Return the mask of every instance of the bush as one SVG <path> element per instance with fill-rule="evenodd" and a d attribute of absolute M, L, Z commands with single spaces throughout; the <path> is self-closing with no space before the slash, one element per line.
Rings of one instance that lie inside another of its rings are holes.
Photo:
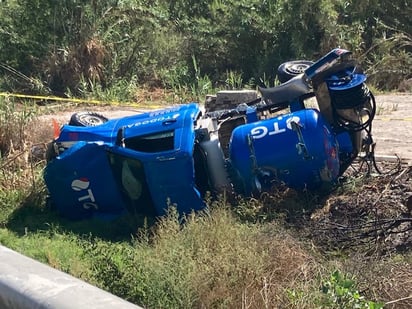
<path fill-rule="evenodd" d="M 23 151 L 26 145 L 27 129 L 28 124 L 35 114 L 35 109 L 28 104 L 17 104 L 13 98 L 5 97 L 0 97 L 0 159 L 5 157 L 11 153 L 16 153 Z"/>
<path fill-rule="evenodd" d="M 404 70 L 410 65 L 411 53 L 411 30 L 406 2 L 401 0 L 382 3 L 376 0 L 364 1 L 294 1 L 260 1 L 256 0 L 204 1 L 200 3 L 189 0 L 173 1 L 116 1 L 108 0 L 90 3 L 82 0 L 57 2 L 50 0 L 22 1 L 8 1 L 0 7 L 0 47 L 3 52 L 0 56 L 0 64 L 4 70 L 3 87 L 33 92 L 50 91 L 63 96 L 68 92 L 77 95 L 84 95 L 96 88 L 96 83 L 103 89 L 117 86 L 120 79 L 130 80 L 135 79 L 138 83 L 158 87 L 184 88 L 197 82 L 198 72 L 210 79 L 213 88 L 224 84 L 226 72 L 237 72 L 246 84 L 256 84 L 263 77 L 273 83 L 277 66 L 286 60 L 301 59 L 314 60 L 329 50 L 338 46 L 350 49 L 359 57 L 364 57 L 363 63 L 372 75 L 371 81 L 384 89 L 392 89 L 399 84 L 397 79 L 409 79 L 412 73 Z M 398 64 L 392 60 L 399 58 L 403 60 Z"/>
<path fill-rule="evenodd" d="M 264 270 L 265 252 L 261 249 L 256 241 L 257 229 L 239 224 L 226 208 L 216 209 L 211 212 L 200 215 L 190 215 L 182 226 L 176 211 L 172 208 L 167 216 L 158 222 L 153 236 L 148 237 L 149 230 L 143 230 L 134 242 L 132 247 L 127 247 L 123 245 L 106 245 L 98 241 L 92 248 L 93 254 L 96 258 L 94 262 L 94 277 L 99 284 L 124 298 L 151 308 L 175 308 L 214 307 L 218 306 L 232 307 L 242 302 L 243 294 L 254 285 L 256 280 L 262 276 Z"/>
<path fill-rule="evenodd" d="M 322 291 L 325 296 L 324 304 L 328 307 L 345 309 L 346 308 L 350 309 L 354 308 L 377 309 L 383 308 L 384 304 L 365 300 L 365 299 L 357 290 L 355 286 L 355 282 L 342 274 L 338 271 L 334 271 L 330 276 L 329 280 L 324 281 L 322 285 Z"/>

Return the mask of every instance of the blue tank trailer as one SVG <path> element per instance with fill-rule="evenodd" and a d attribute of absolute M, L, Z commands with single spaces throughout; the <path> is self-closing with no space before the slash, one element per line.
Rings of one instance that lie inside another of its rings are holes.
<path fill-rule="evenodd" d="M 354 64 L 349 51 L 341 49 L 335 49 L 314 63 L 303 62 L 304 66 L 289 72 L 291 78 L 275 88 L 259 88 L 261 96 L 252 102 L 244 102 L 232 108 L 209 112 L 196 102 L 110 120 L 94 113 L 78 113 L 73 115 L 69 123 L 61 127 L 58 136 L 49 144 L 47 165 L 44 172 L 44 177 L 51 201 L 62 215 L 74 219 L 83 219 L 93 217 L 114 218 L 128 211 L 154 209 L 154 215 L 164 215 L 170 205 L 175 205 L 181 214 L 205 208 L 204 198 L 206 193 L 228 191 L 249 196 L 271 189 L 274 184 L 281 182 L 290 188 L 315 190 L 323 186 L 335 184 L 347 168 L 360 153 L 369 151 L 373 142 L 370 130 L 376 107 L 374 97 L 365 84 L 366 77 Z M 315 98 L 317 107 L 307 107 L 305 103 L 308 98 Z M 288 63 L 282 65 L 284 74 L 288 73 Z"/>

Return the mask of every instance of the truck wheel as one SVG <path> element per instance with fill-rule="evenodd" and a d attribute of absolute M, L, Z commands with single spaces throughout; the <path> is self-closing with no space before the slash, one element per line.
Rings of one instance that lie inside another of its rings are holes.
<path fill-rule="evenodd" d="M 47 163 L 51 161 L 56 158 L 58 154 L 57 154 L 54 146 L 54 142 L 51 142 L 46 145 L 46 150 L 45 155 L 46 161 Z"/>
<path fill-rule="evenodd" d="M 283 83 L 298 75 L 302 73 L 309 67 L 314 63 L 312 61 L 302 60 L 297 60 L 295 61 L 289 61 L 282 64 L 278 67 L 277 71 L 277 75 L 280 82 Z"/>
<path fill-rule="evenodd" d="M 86 126 L 84 127 L 91 126 L 95 126 L 100 125 L 108 121 L 108 118 L 107 118 L 100 114 L 92 112 L 80 112 L 72 115 L 69 122 L 69 125 L 76 126 Z"/>

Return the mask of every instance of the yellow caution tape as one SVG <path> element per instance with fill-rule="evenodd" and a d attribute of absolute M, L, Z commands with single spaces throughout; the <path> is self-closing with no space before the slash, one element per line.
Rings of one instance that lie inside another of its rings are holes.
<path fill-rule="evenodd" d="M 139 103 L 125 102 L 107 101 L 93 100 L 89 99 L 69 98 L 65 98 L 54 96 L 29 95 L 3 92 L 0 92 L 0 96 L 9 97 L 15 97 L 28 99 L 39 100 L 44 100 L 65 102 L 76 103 L 94 104 L 99 105 L 123 106 L 154 109 L 166 107 L 171 104 L 160 105 L 156 105 L 151 103 Z M 381 117 L 377 116 L 374 120 L 389 121 L 412 121 L 412 117 L 404 118 L 395 118 Z"/>
<path fill-rule="evenodd" d="M 127 102 L 105 101 L 87 99 L 71 98 L 65 98 L 54 96 L 29 95 L 4 92 L 0 92 L 0 96 L 7 97 L 13 97 L 29 99 L 37 100 L 58 101 L 62 102 L 79 103 L 93 104 L 102 105 L 109 105 L 137 107 L 156 108 L 166 107 L 166 105 L 156 105 L 148 103 L 147 104 Z"/>

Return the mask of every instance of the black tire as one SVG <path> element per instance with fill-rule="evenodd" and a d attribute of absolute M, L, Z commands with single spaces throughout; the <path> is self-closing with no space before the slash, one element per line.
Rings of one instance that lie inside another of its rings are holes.
<path fill-rule="evenodd" d="M 277 71 L 277 75 L 280 82 L 283 83 L 300 74 L 304 72 L 307 68 L 313 64 L 313 62 L 312 61 L 302 60 L 297 60 L 295 61 L 290 61 L 283 63 L 278 67 Z"/>
<path fill-rule="evenodd" d="M 58 155 L 54 146 L 55 145 L 54 142 L 51 142 L 46 145 L 46 150 L 45 155 L 46 161 L 47 163 L 51 161 L 57 157 L 57 155 Z"/>
<path fill-rule="evenodd" d="M 108 118 L 107 118 L 100 114 L 92 112 L 80 112 L 72 115 L 69 122 L 69 125 L 76 126 L 85 126 L 83 127 L 92 126 L 97 126 L 102 124 L 108 121 Z"/>

